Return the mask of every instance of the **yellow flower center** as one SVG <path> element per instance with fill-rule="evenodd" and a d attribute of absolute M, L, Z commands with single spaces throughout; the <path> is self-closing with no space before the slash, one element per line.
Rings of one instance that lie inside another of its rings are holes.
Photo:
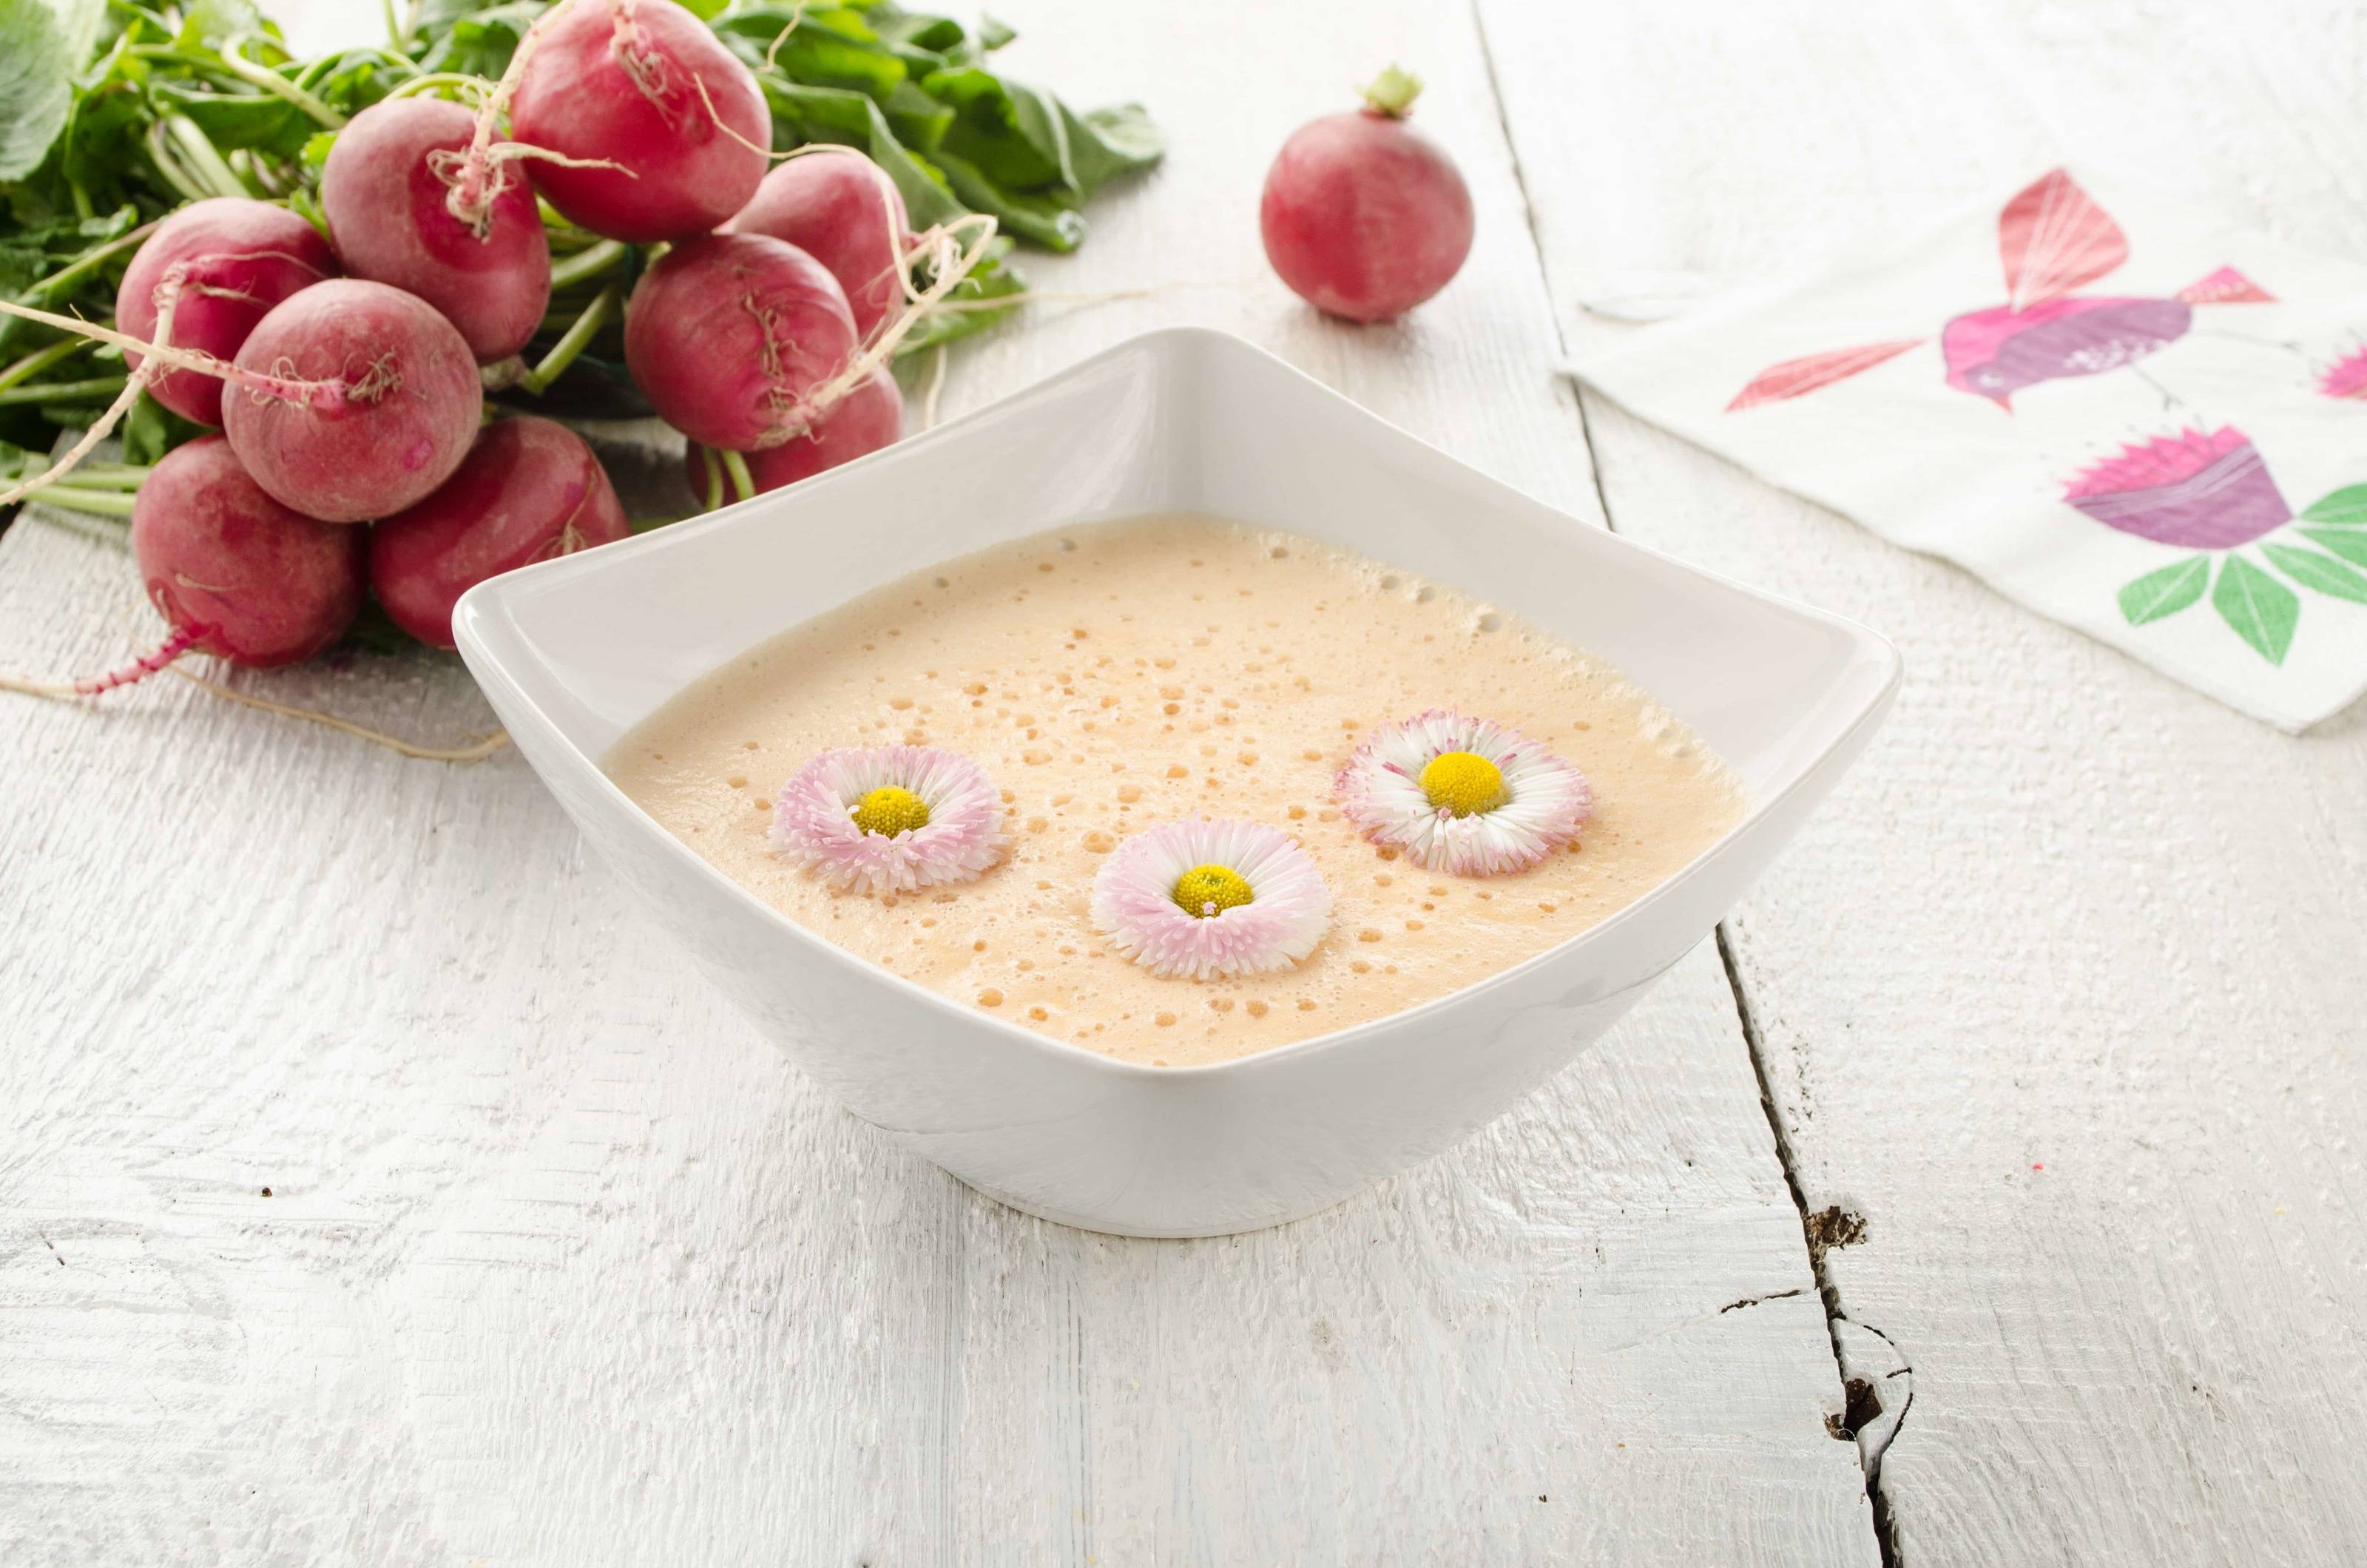
<path fill-rule="evenodd" d="M 1462 818 L 1489 811 L 1503 804 L 1507 796 L 1503 774 L 1493 762 L 1475 753 L 1458 750 L 1440 753 L 1424 767 L 1418 781 L 1432 807 Z"/>
<path fill-rule="evenodd" d="M 852 822 L 862 831 L 890 837 L 926 826 L 931 818 L 927 805 L 912 792 L 898 786 L 889 785 L 873 789 L 860 797 L 852 815 Z"/>
<path fill-rule="evenodd" d="M 1253 896 L 1251 886 L 1240 874 L 1228 866 L 1203 863 L 1191 869 L 1179 877 L 1170 896 L 1179 907 L 1197 918 L 1209 918 L 1233 908 L 1252 903 Z"/>

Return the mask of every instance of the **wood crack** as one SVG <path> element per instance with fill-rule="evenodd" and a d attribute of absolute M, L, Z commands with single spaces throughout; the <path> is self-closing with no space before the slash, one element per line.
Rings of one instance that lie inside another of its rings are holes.
<path fill-rule="evenodd" d="M 1850 1379 L 1837 1325 L 1849 1320 L 1824 1262 L 1830 1247 L 1850 1246 L 1864 1238 L 1865 1224 L 1863 1217 L 1835 1206 L 1811 1211 L 1804 1192 L 1792 1145 L 1774 1103 L 1765 1058 L 1763 1036 L 1756 1022 L 1724 922 L 1715 931 L 1718 953 L 1724 966 L 1786 1187 L 1798 1212 L 1817 1291 L 1823 1304 L 1838 1376 L 1843 1380 L 1844 1409 L 1837 1420 L 1829 1416 L 1828 1427 L 1836 1438 L 1850 1437 L 1879 1416 L 1883 1405 L 1869 1379 Z M 1901 1568 L 1896 1525 L 1881 1481 L 1881 1461 L 1907 1412 L 1902 1404 L 1898 1420 L 1878 1449 L 1862 1455 L 1867 1497 L 1884 1568 Z M 1893 1344 L 1877 1329 L 1857 1324 Z M 1911 1404 L 1911 1381 L 1907 1402 Z"/>

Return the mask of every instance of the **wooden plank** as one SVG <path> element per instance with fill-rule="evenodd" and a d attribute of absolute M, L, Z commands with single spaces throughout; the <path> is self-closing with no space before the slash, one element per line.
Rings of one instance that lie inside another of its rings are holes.
<path fill-rule="evenodd" d="M 2360 1150 L 2367 913 L 2367 716 L 2354 710 L 2300 740 L 2281 736 L 1995 595 L 1954 569 L 1896 550 L 1589 398 L 1586 408 L 1614 525 L 1703 563 L 1868 621 L 1899 641 L 1908 671 L 1898 710 L 1852 782 L 1729 924 L 1732 950 L 1806 1203 L 1863 1215 L 1863 1241 L 1828 1255 L 1845 1354 L 1890 1405 L 1870 1438 L 1899 1560 L 1910 1563 L 2358 1562 L 2367 1552 L 2367 1506 L 2350 1459 L 2367 1437 L 2367 1163 Z M 2367 232 L 2351 152 L 2365 134 L 2360 18 L 2070 9 L 2030 2 L 1976 11 L 1845 4 L 1808 11 L 1710 3 L 1570 14 L 1482 0 L 1511 125 L 1564 329 L 1574 349 L 1629 330 L 1591 311 L 1749 281 L 1919 222 L 2067 157 L 2182 188 L 2199 206 L 2305 243 L 2355 253 Z"/>
<path fill-rule="evenodd" d="M 1720 964 L 1701 949 L 1590 1059 L 1455 1153 L 1311 1222 L 1238 1239 L 1137 1243 L 1046 1225 L 984 1201 L 824 1102 L 642 925 L 514 757 L 463 770 L 416 763 L 226 705 L 166 678 L 96 711 L 9 702 L 0 712 L 0 890 L 10 1035 L 0 1075 L 0 1558 L 743 1562 L 1550 1561 L 1872 1564 L 1875 1551 L 1855 1454 L 1825 1428 L 1841 1401 L 1825 1325 Z M 1175 137 L 1169 168 L 1096 209 L 1097 235 L 1074 262 L 1029 265 L 1048 289 L 1218 283 L 1104 304 L 1043 304 L 1028 324 L 955 352 L 945 411 L 975 406 L 1148 325 L 1194 320 L 1240 330 L 1431 439 L 1586 516 L 1595 496 L 1571 393 L 1550 380 L 1551 318 L 1469 16 L 1436 6 L 1200 7 L 1146 17 L 1036 0 L 1012 68 L 1097 96 L 1144 96 Z M 1432 71 L 1425 121 L 1461 151 L 1482 211 L 1479 248 L 1457 287 L 1404 328 L 1358 332 L 1319 321 L 1266 276 L 1254 238 L 1254 192 L 1272 148 L 1389 46 Z M 137 586 L 108 547 L 30 521 L 0 538 L 0 664 L 89 669 L 137 641 Z M 462 674 L 418 659 L 242 679 L 242 686 L 444 739 L 485 722 Z"/>

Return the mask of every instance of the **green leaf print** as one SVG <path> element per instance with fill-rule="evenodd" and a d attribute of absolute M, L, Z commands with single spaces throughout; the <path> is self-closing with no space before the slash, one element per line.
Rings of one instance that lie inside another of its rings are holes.
<path fill-rule="evenodd" d="M 2291 643 L 2300 610 L 2299 598 L 2277 580 L 2239 556 L 2231 554 L 2225 558 L 2212 592 L 2212 603 L 2225 623 L 2272 664 L 2281 665 Z"/>
<path fill-rule="evenodd" d="M 2301 535 L 2343 558 L 2360 566 L 2367 566 L 2367 529 L 2321 528 L 2305 528 L 2297 530 Z"/>
<path fill-rule="evenodd" d="M 2143 625 L 2185 609 L 2202 597 L 2210 578 L 2208 555 L 2199 555 L 2145 575 L 2125 585 L 2118 594 L 2119 604 L 2129 625 Z"/>
<path fill-rule="evenodd" d="M 2260 547 L 2271 564 L 2303 586 L 2323 593 L 2360 603 L 2367 603 L 2367 577 L 2331 557 L 2271 540 Z"/>
<path fill-rule="evenodd" d="M 2299 514 L 2303 520 L 2345 526 L 2367 526 L 2367 483 L 2346 487 L 2330 493 L 2313 503 Z"/>

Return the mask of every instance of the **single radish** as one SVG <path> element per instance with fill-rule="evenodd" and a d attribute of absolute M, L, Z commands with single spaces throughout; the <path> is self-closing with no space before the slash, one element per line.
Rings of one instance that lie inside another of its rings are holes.
<path fill-rule="evenodd" d="M 903 434 L 904 399 L 893 377 L 883 368 L 874 370 L 810 433 L 772 447 L 747 453 L 744 459 L 756 494 L 777 489 L 896 443 Z M 710 470 L 711 450 L 693 443 L 686 452 L 685 473 L 694 498 L 703 506 L 736 498 L 719 458 Z"/>
<path fill-rule="evenodd" d="M 186 280 L 172 321 L 169 344 L 227 360 L 234 355 L 263 315 L 289 296 L 337 274 L 337 262 L 327 241 L 308 221 L 283 208 L 243 198 L 221 197 L 196 201 L 164 220 L 133 256 L 119 288 L 115 312 L 118 328 L 134 337 L 152 340 L 156 334 L 160 289 L 176 265 Z M 157 402 L 186 418 L 210 426 L 222 423 L 222 388 L 210 376 L 160 367 L 147 385 Z M 128 352 L 126 366 L 137 369 L 142 356 Z"/>
<path fill-rule="evenodd" d="M 904 299 L 903 261 L 909 240 L 907 210 L 901 196 L 884 170 L 860 152 L 818 143 L 810 152 L 789 159 L 764 177 L 755 195 L 728 226 L 732 231 L 767 235 L 806 250 L 832 274 L 847 296 L 859 334 L 867 340 Z"/>
<path fill-rule="evenodd" d="M 423 499 L 451 476 L 467 455 L 479 425 L 483 396 L 477 363 L 459 331 L 423 299 L 385 284 L 338 278 L 290 297 L 257 323 L 234 362 L 232 378 L 241 384 L 224 399 L 225 434 L 255 481 L 280 502 L 326 522 L 353 522 L 390 515 Z"/>
<path fill-rule="evenodd" d="M 141 486 L 133 508 L 129 537 L 150 599 L 175 631 L 163 650 L 131 668 L 144 674 L 187 650 L 208 652 L 243 665 L 260 667 L 297 662 L 326 649 L 345 632 L 362 604 L 366 535 L 304 516 L 268 495 L 245 470 L 223 435 L 207 434 L 174 449 L 158 463 Z"/>
<path fill-rule="evenodd" d="M 710 231 L 745 205 L 766 172 L 771 144 L 772 115 L 755 76 L 699 18 L 672 0 L 563 0 L 523 40 L 504 84 L 514 141 L 544 155 L 527 159 L 533 183 L 556 209 L 579 226 L 617 240 L 643 243 L 679 239 Z"/>
<path fill-rule="evenodd" d="M 1304 125 L 1287 140 L 1268 172 L 1260 209 L 1262 237 L 1272 265 L 1292 289 L 1321 310 L 1362 323 L 1389 319 L 1433 297 L 1454 277 L 1470 251 L 1475 219 L 1468 189 L 1448 153 L 1405 121 L 1421 85 L 1418 79 L 1391 66 L 1366 91 L 1364 109 L 1324 117 Z"/>
<path fill-rule="evenodd" d="M 436 308 L 459 330 L 479 364 L 494 364 L 521 351 L 545 315 L 550 294 L 549 250 L 533 192 L 521 173 L 506 164 L 494 166 L 473 217 L 455 211 L 455 181 L 471 143 L 477 116 L 457 104 L 423 96 L 382 101 L 357 114 L 336 138 L 322 172 L 321 200 L 340 258 L 350 275 L 404 289 Z"/>
<path fill-rule="evenodd" d="M 818 389 L 848 368 L 857 350 L 857 333 L 845 295 L 831 273 L 805 251 L 767 236 L 738 233 L 701 237 L 675 246 L 640 278 L 627 304 L 624 348 L 630 377 L 660 416 L 697 443 L 730 450 L 752 451 L 780 445 L 803 433 L 828 411 L 813 401 Z"/>
<path fill-rule="evenodd" d="M 537 416 L 500 419 L 481 432 L 459 468 L 440 489 L 413 506 L 377 524 L 369 532 L 369 580 L 379 601 L 397 625 L 422 642 L 447 649 L 454 646 L 451 615 L 459 596 L 481 581 L 522 566 L 626 537 L 631 532 L 622 506 L 591 447 L 565 427 Z"/>

